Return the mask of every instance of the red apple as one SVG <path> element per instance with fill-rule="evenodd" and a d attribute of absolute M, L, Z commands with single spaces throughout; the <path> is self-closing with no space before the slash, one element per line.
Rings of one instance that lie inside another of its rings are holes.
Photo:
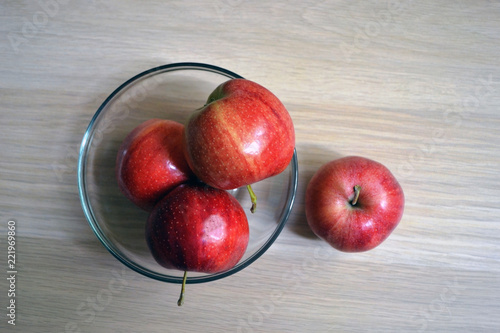
<path fill-rule="evenodd" d="M 219 85 L 210 95 L 205 106 L 194 112 L 186 124 L 185 139 L 185 156 L 191 168 L 200 180 L 216 188 L 228 190 L 251 184 L 280 173 L 287 167 L 293 156 L 295 144 L 295 135 L 292 120 L 287 110 L 278 98 L 266 88 L 254 82 L 244 79 L 233 79 Z"/>
<path fill-rule="evenodd" d="M 154 207 L 148 219 L 146 229 L 146 236 L 147 242 L 153 256 L 158 263 L 166 268 L 209 273 L 214 273 L 226 270 L 236 265 L 245 252 L 249 238 L 249 227 L 246 215 L 240 204 L 231 194 L 223 190 L 216 189 L 201 183 L 187 183 L 179 186 L 169 193 Z"/>
<path fill-rule="evenodd" d="M 145 210 L 150 211 L 156 202 L 175 187 L 194 177 L 184 157 L 182 145 L 184 125 L 171 120 L 151 119 L 139 125 L 129 133 L 120 146 L 116 161 L 116 176 L 120 190 L 135 204 Z"/>
<path fill-rule="evenodd" d="M 332 161 L 322 166 L 315 174 L 308 184 L 306 191 L 306 217 L 309 225 L 316 235 L 327 242 L 336 249 L 347 252 L 360 252 L 372 249 L 384 241 L 396 227 L 402 218 L 404 207 L 404 196 L 403 191 L 399 183 L 387 168 L 378 162 L 366 158 L 355 156 L 349 156 Z"/>
<path fill-rule="evenodd" d="M 155 260 L 163 267 L 185 271 L 182 290 L 178 305 L 182 305 L 187 271 L 215 273 L 227 270 L 235 266 L 245 253 L 249 239 L 249 227 L 246 215 L 238 201 L 230 194 L 223 190 L 216 189 L 200 182 L 182 184 L 172 191 L 155 206 L 148 219 L 146 226 L 146 240 L 149 248 Z"/>

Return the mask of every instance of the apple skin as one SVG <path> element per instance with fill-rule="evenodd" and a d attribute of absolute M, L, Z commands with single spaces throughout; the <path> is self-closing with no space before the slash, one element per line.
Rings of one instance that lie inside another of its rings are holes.
<path fill-rule="evenodd" d="M 205 106 L 195 111 L 188 120 L 186 124 L 184 147 L 185 155 L 189 165 L 198 178 L 204 182 L 216 188 L 228 190 L 251 184 L 280 173 L 287 167 L 293 156 L 295 144 L 295 134 L 292 120 L 287 110 L 278 98 L 272 93 L 261 85 L 246 79 L 232 79 L 221 84 L 210 95 Z"/>
<path fill-rule="evenodd" d="M 184 125 L 175 121 L 160 119 L 150 119 L 139 125 L 130 132 L 122 143 L 118 151 L 116 161 L 116 177 L 120 190 L 135 204 L 146 211 L 150 211 L 156 203 L 167 193 L 177 186 L 195 177 L 185 159 L 182 147 Z"/>
<path fill-rule="evenodd" d="M 230 194 L 223 190 L 216 189 L 200 182 L 196 183 L 190 182 L 177 187 L 158 203 L 150 214 L 146 226 L 146 241 L 153 256 L 160 265 L 167 268 L 188 271 L 215 273 L 227 270 L 235 266 L 245 253 L 249 239 L 249 226 L 244 210 L 236 199 Z"/>
<path fill-rule="evenodd" d="M 403 215 L 405 198 L 400 184 L 385 166 L 375 161 L 360 156 L 350 156 L 327 162 L 314 175 L 306 188 L 306 216 L 309 226 L 316 235 L 338 250 L 346 252 L 359 252 L 373 249 L 384 241 L 398 225 Z M 354 189 L 356 185 L 360 186 L 359 197 L 355 205 L 351 204 L 354 198 Z"/>

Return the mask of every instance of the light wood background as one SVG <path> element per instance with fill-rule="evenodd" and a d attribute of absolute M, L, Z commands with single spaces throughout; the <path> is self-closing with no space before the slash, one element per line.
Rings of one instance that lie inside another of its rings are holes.
<path fill-rule="evenodd" d="M 498 332 L 500 328 L 500 146 L 500 3 L 496 1 L 297 1 L 201 0 L 193 1 L 44 0 L 0 2 L 0 238 L 0 332 Z M 99 243 L 82 214 L 76 184 L 77 150 L 90 119 L 109 93 L 133 75 L 155 66 L 184 61 L 203 62 L 227 68 L 272 90 L 287 106 L 295 123 L 300 170 L 299 192 L 291 218 L 277 241 L 262 258 L 238 274 L 209 284 L 188 285 L 186 304 L 179 309 L 176 304 L 180 286 L 147 279 L 122 265 Z M 303 193 L 308 180 L 319 166 L 332 159 L 355 154 L 378 160 L 394 172 L 406 192 L 406 209 L 401 224 L 382 246 L 362 254 L 341 254 L 313 236 L 306 224 Z M 17 234 L 16 327 L 7 324 L 7 221 L 16 220 Z"/>

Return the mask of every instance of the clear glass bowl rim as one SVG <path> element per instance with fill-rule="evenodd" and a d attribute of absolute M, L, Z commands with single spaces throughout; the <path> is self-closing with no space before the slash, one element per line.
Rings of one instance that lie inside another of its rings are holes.
<path fill-rule="evenodd" d="M 146 268 L 131 260 L 110 242 L 103 231 L 94 215 L 86 190 L 86 168 L 87 154 L 89 150 L 95 123 L 101 113 L 117 94 L 138 80 L 146 76 L 160 73 L 181 70 L 195 70 L 208 71 L 228 77 L 228 79 L 243 78 L 243 77 L 233 72 L 223 68 L 209 64 L 192 62 L 181 62 L 168 64 L 152 68 L 136 75 L 126 81 L 113 91 L 105 100 L 98 109 L 91 120 L 87 128 L 80 145 L 77 173 L 79 196 L 84 214 L 90 226 L 94 233 L 107 250 L 117 259 L 122 263 L 134 271 L 150 278 L 165 282 L 182 284 L 182 277 L 178 277 L 161 274 Z M 283 212 L 276 228 L 271 236 L 261 248 L 252 255 L 229 270 L 219 273 L 201 276 L 188 277 L 186 283 L 190 284 L 214 281 L 231 275 L 247 267 L 264 254 L 277 238 L 283 229 L 291 213 L 295 199 L 298 182 L 298 162 L 296 150 L 294 150 L 293 158 L 290 163 L 291 167 L 291 193 L 289 193 Z"/>

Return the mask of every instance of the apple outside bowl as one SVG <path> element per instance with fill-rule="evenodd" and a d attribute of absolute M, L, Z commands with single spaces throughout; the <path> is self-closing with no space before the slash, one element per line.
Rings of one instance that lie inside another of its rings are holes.
<path fill-rule="evenodd" d="M 243 77 L 228 70 L 211 65 L 198 63 L 174 63 L 150 69 L 131 78 L 118 87 L 103 103 L 92 118 L 81 142 L 78 165 L 78 181 L 79 193 L 83 211 L 94 233 L 108 251 L 122 263 L 140 274 L 161 281 L 175 283 L 182 283 L 184 271 L 164 268 L 158 264 L 150 253 L 145 238 L 145 229 L 148 213 L 135 206 L 120 192 L 115 175 L 115 166 L 117 151 L 122 141 L 133 128 L 145 121 L 152 118 L 168 119 L 184 123 L 194 110 L 203 106 L 211 92 L 220 84 L 230 79 Z M 233 274 L 247 267 L 265 253 L 277 238 L 288 220 L 294 202 L 298 179 L 298 165 L 296 151 L 288 167 L 280 174 L 251 185 L 258 199 L 257 210 L 254 214 L 250 213 L 251 201 L 246 187 L 229 191 L 241 204 L 247 214 L 250 230 L 250 238 L 246 252 L 238 264 L 229 270 L 213 274 L 188 272 L 187 284 L 213 281 Z"/>

